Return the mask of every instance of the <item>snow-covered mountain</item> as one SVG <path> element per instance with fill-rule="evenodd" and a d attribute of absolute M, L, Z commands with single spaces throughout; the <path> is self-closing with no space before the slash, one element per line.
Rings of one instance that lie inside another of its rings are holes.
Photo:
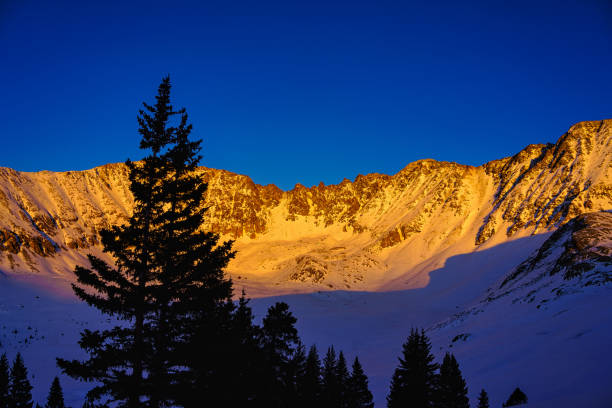
<path fill-rule="evenodd" d="M 490 389 L 499 397 L 509 382 L 535 390 L 535 406 L 565 406 L 606 407 L 612 405 L 612 392 L 609 388 L 611 358 L 607 350 L 612 342 L 612 284 L 612 212 L 600 212 L 580 215 L 558 229 L 524 261 L 501 276 L 479 297 L 451 317 L 432 326 L 429 331 L 435 343 L 464 357 L 464 365 L 471 374 L 473 384 Z"/>
<path fill-rule="evenodd" d="M 521 237 L 550 232 L 579 214 L 612 208 L 612 120 L 577 123 L 554 144 L 528 146 L 514 156 L 475 167 L 424 159 L 410 164 L 393 176 L 374 174 L 359 176 L 352 182 L 346 179 L 338 185 L 305 187 L 299 184 L 289 191 L 282 191 L 273 185 L 259 186 L 248 177 L 221 170 L 200 168 L 209 185 L 206 203 L 210 207 L 204 228 L 220 233 L 227 239 L 235 239 L 238 254 L 228 270 L 239 287 L 246 287 L 251 296 L 304 292 L 323 289 L 369 290 L 394 290 L 427 285 L 429 272 L 439 267 L 451 256 L 484 248 Z M 85 171 L 26 173 L 0 167 L 0 268 L 7 273 L 43 272 L 67 276 L 86 253 L 99 251 L 98 230 L 123 222 L 129 217 L 133 203 L 125 165 L 110 164 Z"/>
<path fill-rule="evenodd" d="M 493 406 L 499 406 L 517 385 L 526 392 L 533 407 L 608 407 L 612 402 L 609 347 L 612 342 L 612 260 L 612 120 L 577 123 L 554 144 L 528 146 L 514 156 L 475 167 L 429 160 L 412 163 L 394 176 L 371 174 L 330 186 L 296 187 L 289 191 L 254 184 L 248 177 L 220 170 L 200 168 L 208 181 L 208 218 L 203 226 L 236 241 L 237 255 L 228 268 L 237 289 L 245 288 L 259 319 L 268 305 L 280 299 L 289 303 L 298 320 L 299 332 L 306 344 L 316 343 L 322 351 L 332 343 L 350 359 L 359 354 L 368 375 L 377 406 L 382 406 L 401 346 L 412 327 L 426 327 L 439 360 L 447 350 L 456 354 L 469 386 L 472 404 L 481 388 L 487 388 Z M 85 171 L 24 173 L 0 167 L 0 352 L 23 353 L 33 375 L 38 399 L 42 400 L 56 371 L 55 356 L 79 357 L 77 342 L 79 330 L 109 324 L 109 319 L 75 299 L 68 284 L 75 264 L 88 265 L 85 255 L 92 252 L 103 257 L 97 235 L 101 229 L 128 219 L 133 204 L 124 164 L 112 164 Z M 87 386 L 63 377 L 68 403 L 78 407 Z"/>

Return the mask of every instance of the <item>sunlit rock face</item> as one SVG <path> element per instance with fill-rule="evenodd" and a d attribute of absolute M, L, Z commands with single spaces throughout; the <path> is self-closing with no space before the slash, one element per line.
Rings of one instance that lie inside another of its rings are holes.
<path fill-rule="evenodd" d="M 505 277 L 495 292 L 499 296 L 504 296 L 518 289 L 531 288 L 527 301 L 533 302 L 539 292 L 543 292 L 546 298 L 542 302 L 548 302 L 550 297 L 556 297 L 564 295 L 569 290 L 577 290 L 581 287 L 595 285 L 601 285 L 612 281 L 612 212 L 587 213 L 576 217 L 555 231 L 532 256 L 520 264 Z M 542 290 L 546 288 L 553 290 Z"/>
<path fill-rule="evenodd" d="M 528 146 L 514 156 L 490 162 L 478 167 L 428 160 L 411 163 L 395 175 L 370 174 L 329 186 L 322 184 L 308 188 L 298 184 L 291 191 L 283 191 L 274 185 L 258 186 L 249 177 L 222 170 L 199 168 L 208 184 L 206 201 L 207 217 L 202 228 L 220 233 L 223 239 L 236 239 L 237 256 L 227 269 L 237 285 L 248 288 L 254 295 L 319 290 L 324 288 L 370 290 L 383 290 L 426 285 L 426 273 L 439 266 L 449 257 L 524 236 L 551 232 L 578 215 L 612 208 L 611 160 L 612 156 L 612 120 L 577 123 L 554 144 Z M 10 273 L 45 272 L 69 277 L 74 265 L 83 261 L 86 253 L 100 253 L 99 230 L 127 221 L 133 206 L 126 165 L 111 164 L 84 171 L 27 173 L 0 167 L 0 265 L 2 271 Z"/>

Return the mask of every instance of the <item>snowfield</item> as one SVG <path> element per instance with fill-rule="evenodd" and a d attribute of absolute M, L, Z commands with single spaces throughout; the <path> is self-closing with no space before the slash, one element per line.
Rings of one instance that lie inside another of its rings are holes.
<path fill-rule="evenodd" d="M 609 369 L 612 360 L 607 350 L 612 341 L 612 293 L 609 284 L 586 286 L 544 303 L 515 301 L 518 296 L 508 295 L 489 302 L 481 303 L 514 268 L 540 247 L 550 234 L 514 240 L 472 253 L 452 257 L 440 268 L 432 272 L 427 287 L 385 292 L 325 291 L 303 294 L 255 298 L 251 303 L 258 318 L 263 316 L 268 306 L 277 301 L 287 301 L 296 316 L 301 337 L 307 345 L 316 343 L 321 353 L 330 345 L 345 351 L 349 360 L 358 355 L 368 375 L 377 406 L 384 406 L 388 385 L 403 343 L 412 327 L 425 327 L 432 341 L 434 353 L 439 360 L 447 350 L 455 354 L 468 383 L 472 404 L 481 388 L 488 390 L 492 406 L 500 406 L 517 385 L 525 391 L 533 407 L 573 407 L 577 406 L 608 407 L 612 399 Z M 74 298 L 65 278 L 52 278 L 47 275 L 3 276 L 0 286 L 0 305 L 2 350 L 8 352 L 11 359 L 18 350 L 23 354 L 33 382 L 35 400 L 43 402 L 52 379 L 58 372 L 54 360 L 56 356 L 79 357 L 81 352 L 77 345 L 80 330 L 111 324 L 111 320 Z M 79 406 L 88 387 L 61 375 L 68 405 Z"/>

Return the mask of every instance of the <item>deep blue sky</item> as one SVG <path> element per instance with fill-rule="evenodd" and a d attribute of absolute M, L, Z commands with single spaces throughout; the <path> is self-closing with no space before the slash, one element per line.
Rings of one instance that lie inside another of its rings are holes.
<path fill-rule="evenodd" d="M 408 2 L 264 2 L 127 2 L 54 1 L 0 0 L 0 74 L 2 78 L 0 110 L 0 165 L 28 171 L 83 169 L 106 163 L 140 158 L 136 117 L 141 101 L 152 101 L 161 77 L 169 72 L 173 82 L 173 102 L 188 109 L 196 136 L 204 139 L 203 165 L 247 174 L 260 184 L 274 183 L 286 190 L 298 182 L 309 186 L 322 181 L 329 184 L 370 172 L 395 173 L 410 162 L 424 157 L 476 165 L 515 153 L 529 143 L 553 142 L 576 121 L 612 118 L 612 8 L 609 0 L 556 1 Z"/>

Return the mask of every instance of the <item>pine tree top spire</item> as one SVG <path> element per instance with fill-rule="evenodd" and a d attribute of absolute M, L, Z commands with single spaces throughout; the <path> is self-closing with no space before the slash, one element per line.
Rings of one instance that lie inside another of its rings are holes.
<path fill-rule="evenodd" d="M 478 404 L 477 408 L 489 408 L 489 398 L 487 393 L 483 388 L 479 394 L 478 400 Z"/>
<path fill-rule="evenodd" d="M 11 371 L 10 398 L 12 408 L 31 408 L 33 404 L 31 395 L 32 387 L 28 379 L 28 374 L 22 357 L 20 353 L 17 353 Z"/>
<path fill-rule="evenodd" d="M 59 378 L 56 376 L 53 381 L 50 389 L 45 408 L 65 408 L 64 400 L 63 391 L 60 384 Z"/>
<path fill-rule="evenodd" d="M 412 329 L 407 341 L 402 345 L 402 355 L 399 359 L 399 364 L 394 373 L 392 378 L 389 395 L 387 397 L 387 403 L 389 408 L 397 408 L 412 405 L 428 408 L 434 405 L 434 396 L 437 379 L 436 371 L 438 367 L 431 352 L 431 345 L 429 340 L 425 334 L 424 330 Z"/>

